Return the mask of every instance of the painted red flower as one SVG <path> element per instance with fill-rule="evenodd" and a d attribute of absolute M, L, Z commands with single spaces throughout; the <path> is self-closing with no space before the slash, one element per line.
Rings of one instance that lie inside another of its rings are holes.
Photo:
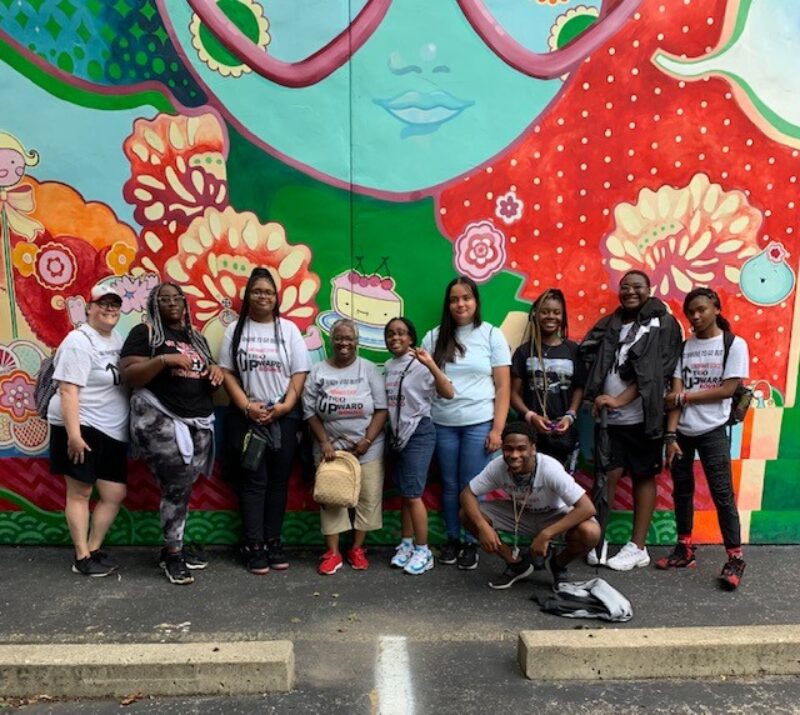
<path fill-rule="evenodd" d="M 477 282 L 484 282 L 501 269 L 506 262 L 505 235 L 488 220 L 469 224 L 455 242 L 455 267 L 459 272 L 472 278 Z"/>

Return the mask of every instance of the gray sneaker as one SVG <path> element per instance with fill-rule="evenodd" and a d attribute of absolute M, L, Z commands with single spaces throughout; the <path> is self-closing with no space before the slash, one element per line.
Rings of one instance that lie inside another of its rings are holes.
<path fill-rule="evenodd" d="M 73 573 L 94 578 L 107 576 L 112 573 L 112 569 L 105 566 L 91 556 L 80 559 L 75 559 L 72 565 L 71 569 Z"/>

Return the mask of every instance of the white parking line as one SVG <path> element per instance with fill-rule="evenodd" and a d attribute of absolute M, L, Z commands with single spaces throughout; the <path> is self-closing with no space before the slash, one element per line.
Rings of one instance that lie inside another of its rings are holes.
<path fill-rule="evenodd" d="M 379 636 L 376 669 L 376 689 L 378 697 L 377 710 L 378 715 L 414 715 L 414 702 L 408 653 L 405 637 L 389 636 Z"/>

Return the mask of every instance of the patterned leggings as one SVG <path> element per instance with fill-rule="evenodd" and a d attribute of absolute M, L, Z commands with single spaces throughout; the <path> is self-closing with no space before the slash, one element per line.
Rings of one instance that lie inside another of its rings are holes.
<path fill-rule="evenodd" d="M 206 462 L 213 438 L 213 431 L 190 428 L 194 445 L 194 454 L 190 464 L 185 464 L 178 450 L 175 438 L 174 421 L 162 412 L 135 394 L 131 400 L 131 424 L 133 436 L 141 457 L 158 480 L 161 494 L 160 507 L 160 519 L 166 548 L 181 549 L 192 488 Z"/>

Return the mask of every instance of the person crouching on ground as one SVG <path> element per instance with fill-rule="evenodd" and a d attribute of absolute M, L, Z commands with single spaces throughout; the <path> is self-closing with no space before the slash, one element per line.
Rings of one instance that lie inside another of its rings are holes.
<path fill-rule="evenodd" d="M 583 489 L 555 458 L 536 452 L 537 433 L 529 423 L 512 421 L 502 432 L 502 456 L 491 461 L 468 485 L 461 493 L 462 519 L 465 526 L 479 541 L 483 551 L 498 554 L 506 563 L 506 569 L 488 584 L 493 589 L 505 589 L 534 572 L 532 557 L 542 557 L 547 571 L 553 576 L 554 586 L 566 579 L 566 567 L 570 562 L 587 554 L 600 540 L 601 531 L 595 516 L 595 507 Z M 509 498 L 480 503 L 477 498 L 496 490 L 503 490 Z M 513 546 L 502 543 L 497 529 L 513 533 Z M 563 533 L 566 544 L 558 553 L 550 543 Z M 519 542 L 522 537 L 533 539 L 528 553 L 520 552 Z"/>

